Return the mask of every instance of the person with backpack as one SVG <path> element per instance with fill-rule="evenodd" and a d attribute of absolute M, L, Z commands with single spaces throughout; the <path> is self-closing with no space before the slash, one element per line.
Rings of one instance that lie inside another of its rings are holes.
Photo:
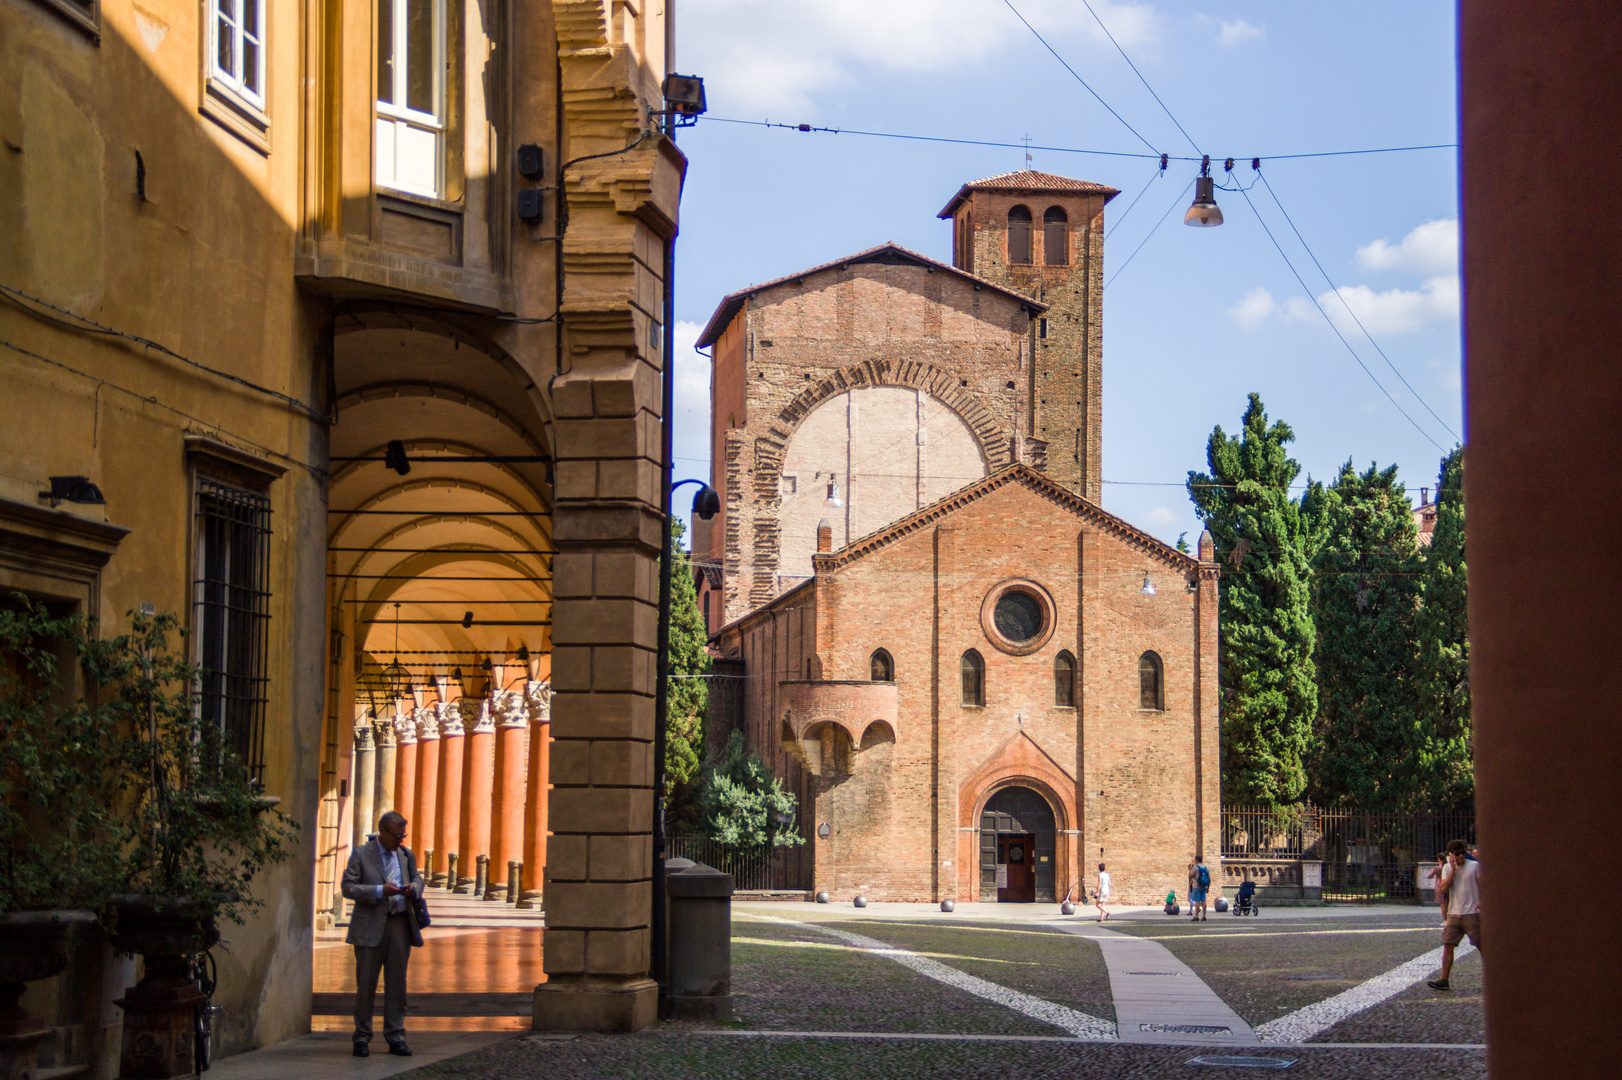
<path fill-rule="evenodd" d="M 1196 855 L 1193 864 L 1190 869 L 1188 894 L 1192 913 L 1192 921 L 1206 921 L 1206 898 L 1210 883 L 1209 869 L 1203 864 L 1203 855 Z"/>

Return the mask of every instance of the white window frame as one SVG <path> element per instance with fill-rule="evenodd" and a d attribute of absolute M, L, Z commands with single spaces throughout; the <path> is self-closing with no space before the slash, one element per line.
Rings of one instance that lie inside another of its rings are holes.
<path fill-rule="evenodd" d="M 408 0 L 378 0 L 379 7 L 386 3 L 392 7 L 393 53 L 393 102 L 377 101 L 374 82 L 374 105 L 376 113 L 377 151 L 374 172 L 379 186 L 433 198 L 441 198 L 445 189 L 446 93 L 445 79 L 447 59 L 448 15 L 446 0 L 432 0 L 434 33 L 432 54 L 433 78 L 433 112 L 425 112 L 407 107 L 409 73 L 407 60 Z M 432 132 L 434 140 L 434 178 L 431 190 L 401 182 L 391 162 L 386 181 L 382 153 L 384 125 L 403 126 Z M 378 56 L 375 62 L 381 66 L 383 58 Z"/>
<path fill-rule="evenodd" d="M 209 80 L 219 83 L 253 107 L 262 111 L 265 106 L 265 83 L 267 71 L 266 23 L 266 0 L 233 0 L 236 10 L 235 18 L 231 21 L 232 53 L 237 70 L 227 70 L 219 65 L 219 47 L 222 16 L 220 10 L 220 0 L 208 0 L 207 61 Z M 254 41 L 258 48 L 257 85 L 249 85 L 242 76 L 243 42 L 245 37 L 243 13 L 252 7 L 255 13 L 259 36 Z"/>

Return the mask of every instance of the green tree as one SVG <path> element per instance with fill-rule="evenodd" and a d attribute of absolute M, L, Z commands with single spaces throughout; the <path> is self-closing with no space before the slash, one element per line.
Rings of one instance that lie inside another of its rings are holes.
<path fill-rule="evenodd" d="M 1313 660 L 1315 636 L 1310 609 L 1307 524 L 1288 491 L 1301 469 L 1284 451 L 1294 432 L 1282 421 L 1269 426 L 1260 396 L 1250 394 L 1240 439 L 1230 439 L 1218 425 L 1206 448 L 1210 474 L 1189 472 L 1188 492 L 1228 567 L 1220 579 L 1219 670 L 1223 694 L 1222 741 L 1224 797 L 1271 805 L 1297 801 L 1307 784 L 1303 761 L 1318 700 Z"/>
<path fill-rule="evenodd" d="M 1308 757 L 1309 796 L 1323 803 L 1343 802 L 1362 807 L 1407 807 L 1420 795 L 1414 764 L 1418 749 L 1418 713 L 1413 673 L 1416 650 L 1415 616 L 1419 593 L 1418 558 L 1411 507 L 1395 466 L 1358 473 L 1348 460 L 1330 486 L 1310 485 L 1302 510 L 1312 525 L 1315 586 L 1313 593 L 1319 707 Z"/>
<path fill-rule="evenodd" d="M 686 527 L 678 517 L 671 517 L 673 548 L 669 668 L 665 755 L 665 795 L 669 801 L 678 788 L 691 782 L 698 773 L 702 756 L 705 717 L 708 705 L 708 686 L 703 676 L 709 673 L 713 664 L 707 649 L 708 632 L 697 605 L 697 596 L 688 554 L 680 544 Z"/>
<path fill-rule="evenodd" d="M 703 779 L 695 797 L 703 830 L 709 836 L 734 849 L 753 849 L 799 845 L 805 841 L 791 823 L 797 808 L 797 798 L 783 789 L 781 781 L 756 754 L 746 751 L 742 733 L 733 731 L 721 756 L 704 770 Z"/>
<path fill-rule="evenodd" d="M 1467 807 L 1473 804 L 1472 736 L 1465 548 L 1464 451 L 1456 447 L 1441 463 L 1437 500 L 1437 516 L 1429 547 L 1422 556 L 1421 605 L 1416 615 L 1417 647 L 1416 676 L 1420 730 L 1418 761 L 1428 803 L 1435 808 Z"/>

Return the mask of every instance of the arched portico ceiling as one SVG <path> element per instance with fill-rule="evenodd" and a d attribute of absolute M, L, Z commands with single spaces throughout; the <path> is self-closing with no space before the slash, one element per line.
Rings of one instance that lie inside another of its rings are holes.
<path fill-rule="evenodd" d="M 329 511 L 329 544 L 336 548 L 370 544 L 408 521 L 442 520 L 454 517 L 472 518 L 482 522 L 503 523 L 513 532 L 525 537 L 540 550 L 550 551 L 551 521 L 545 509 L 524 503 L 502 491 L 490 489 L 478 481 L 452 476 L 442 476 L 403 481 L 357 503 Z"/>

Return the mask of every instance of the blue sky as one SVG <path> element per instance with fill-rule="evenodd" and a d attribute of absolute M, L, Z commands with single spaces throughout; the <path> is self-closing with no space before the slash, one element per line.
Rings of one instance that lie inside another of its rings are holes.
<path fill-rule="evenodd" d="M 1298 434 L 1292 451 L 1307 473 L 1327 480 L 1343 462 L 1398 464 L 1407 486 L 1433 485 L 1441 452 L 1462 435 L 1458 303 L 1456 153 L 1450 149 L 1290 160 L 1284 155 L 1455 142 L 1454 6 L 1437 0 L 1353 5 L 1286 3 L 1207 4 L 1092 2 L 1093 9 L 1188 134 L 1185 139 L 1079 0 L 1013 0 L 1014 5 L 1126 123 L 1112 116 L 998 0 L 680 0 L 676 68 L 705 77 L 710 116 L 678 137 L 689 159 L 677 268 L 677 475 L 707 478 L 708 363 L 690 349 L 723 294 L 889 240 L 950 262 L 950 225 L 934 216 L 963 182 L 1025 167 L 1020 143 L 1138 154 L 1209 155 L 1237 159 L 1233 179 L 1251 184 L 1250 157 L 1261 155 L 1265 179 L 1247 192 L 1217 192 L 1227 223 L 1212 230 L 1181 225 L 1197 163 L 1176 160 L 1160 179 L 1156 160 L 1032 150 L 1032 167 L 1121 188 L 1106 212 L 1104 331 L 1104 507 L 1167 541 L 1200 528 L 1181 485 L 1189 468 L 1204 469 L 1204 446 L 1214 424 L 1235 432 L 1250 390 Z M 1013 148 L 976 147 L 723 124 L 723 118 L 1015 143 Z M 1396 404 L 1368 377 L 1313 304 L 1316 297 Z M 1258 212 L 1306 283 L 1304 289 L 1259 224 Z M 1348 305 L 1386 356 L 1382 357 L 1347 313 Z"/>

